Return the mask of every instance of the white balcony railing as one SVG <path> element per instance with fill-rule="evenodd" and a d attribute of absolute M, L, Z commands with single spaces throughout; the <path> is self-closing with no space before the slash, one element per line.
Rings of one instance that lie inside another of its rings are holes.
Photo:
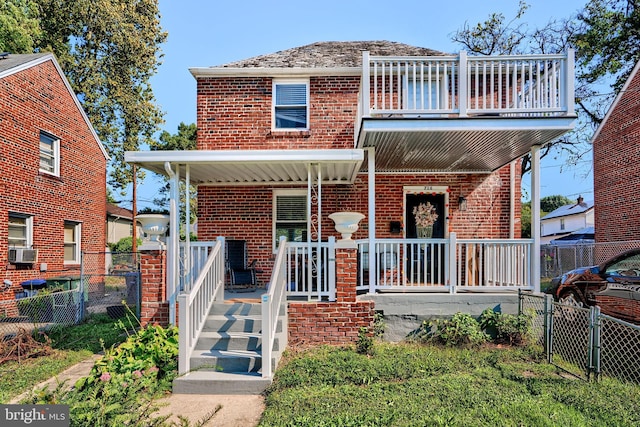
<path fill-rule="evenodd" d="M 308 243 L 288 242 L 286 255 L 288 295 L 294 297 L 302 297 L 309 300 L 314 299 L 318 300 L 323 299 L 335 302 L 335 237 L 331 236 L 326 242 L 320 242 L 320 249 L 317 242 Z"/>
<path fill-rule="evenodd" d="M 401 57 L 370 56 L 368 52 L 363 52 L 363 73 L 359 103 L 359 120 L 363 117 L 456 115 L 462 117 L 485 115 L 498 115 L 528 117 L 562 115 L 574 115 L 574 52 L 570 50 L 566 54 L 536 55 L 468 56 L 464 51 L 455 56 Z"/>

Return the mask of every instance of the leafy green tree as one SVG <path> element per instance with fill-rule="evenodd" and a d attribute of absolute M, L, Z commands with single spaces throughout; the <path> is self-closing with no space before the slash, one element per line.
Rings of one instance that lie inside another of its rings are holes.
<path fill-rule="evenodd" d="M 36 1 L 30 0 L 0 0 L 0 52 L 21 53 L 31 53 L 40 43 L 43 33 L 40 26 L 38 5 Z"/>
<path fill-rule="evenodd" d="M 552 195 L 540 199 L 540 206 L 541 212 L 549 213 L 555 210 L 560 207 L 576 203 L 576 201 L 569 198 L 565 196 L 559 195 Z"/>
<path fill-rule="evenodd" d="M 521 238 L 531 238 L 531 202 L 529 201 L 527 202 L 523 202 L 521 208 Z"/>
<path fill-rule="evenodd" d="M 622 87 L 634 66 L 640 58 L 640 0 L 590 0 L 578 15 L 578 20 L 583 24 L 578 33 L 574 35 L 575 44 L 579 52 L 579 62 L 581 66 L 581 72 L 578 78 L 590 83 L 595 83 L 606 77 L 614 77 L 612 87 L 617 91 Z"/>
<path fill-rule="evenodd" d="M 124 162 L 124 151 L 137 151 L 142 144 L 150 145 L 163 120 L 162 113 L 155 102 L 150 79 L 156 72 L 162 56 L 160 46 L 166 39 L 167 33 L 161 30 L 158 0 L 0 0 L 0 25 L 0 41 L 0 45 L 17 53 L 29 53 L 35 51 L 53 51 L 111 158 L 109 184 L 123 195 L 128 184 L 134 181 L 133 168 Z M 144 176 L 138 171 L 139 179 Z"/>

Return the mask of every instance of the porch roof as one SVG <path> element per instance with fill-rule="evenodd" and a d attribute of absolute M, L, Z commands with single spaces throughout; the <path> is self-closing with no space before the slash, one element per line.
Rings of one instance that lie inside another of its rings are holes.
<path fill-rule="evenodd" d="M 125 161 L 136 164 L 158 174 L 167 175 L 165 164 L 185 166 L 189 165 L 190 183 L 196 185 L 250 185 L 307 184 L 309 167 L 315 180 L 320 169 L 323 184 L 345 184 L 352 183 L 364 159 L 364 149 L 322 149 L 320 150 L 203 150 L 181 151 L 129 151 L 125 153 Z M 180 172 L 181 178 L 185 177 L 184 168 Z"/>
<path fill-rule="evenodd" d="M 489 173 L 528 153 L 533 146 L 547 144 L 573 128 L 576 118 L 572 116 L 528 117 L 493 117 L 441 118 L 405 117 L 362 118 L 357 147 L 376 147 L 376 172 L 414 172 Z M 361 169 L 366 170 L 366 162 Z"/>

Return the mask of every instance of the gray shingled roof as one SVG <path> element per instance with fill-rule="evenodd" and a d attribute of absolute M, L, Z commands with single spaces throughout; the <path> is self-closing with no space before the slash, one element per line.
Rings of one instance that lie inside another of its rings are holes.
<path fill-rule="evenodd" d="M 285 50 L 270 54 L 262 55 L 213 67 L 232 68 L 324 68 L 349 67 L 360 67 L 362 60 L 362 51 L 369 51 L 372 56 L 439 56 L 447 54 L 426 48 L 412 46 L 400 43 L 387 41 L 325 41 Z"/>
<path fill-rule="evenodd" d="M 22 65 L 46 55 L 51 55 L 48 53 L 36 53 L 34 54 L 10 54 L 4 58 L 0 59 L 0 73 Z"/>

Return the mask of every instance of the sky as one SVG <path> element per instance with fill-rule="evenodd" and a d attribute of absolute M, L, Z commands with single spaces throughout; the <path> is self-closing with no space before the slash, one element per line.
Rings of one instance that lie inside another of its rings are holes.
<path fill-rule="evenodd" d="M 196 123 L 196 83 L 188 68 L 213 66 L 322 41 L 387 40 L 452 53 L 460 50 L 461 46 L 450 41 L 452 34 L 466 24 L 473 25 L 486 20 L 491 13 L 502 13 L 508 20 L 514 17 L 518 7 L 518 0 L 458 0 L 454 1 L 406 0 L 401 2 L 370 0 L 326 0 L 313 2 L 253 0 L 234 1 L 187 0 L 159 0 L 162 28 L 169 33 L 167 42 L 161 46 L 164 55 L 157 73 L 151 81 L 158 104 L 165 115 L 162 129 L 175 134 L 179 123 Z M 550 157 L 541 161 L 541 197 L 558 194 L 574 198 L 581 194 L 587 200 L 593 200 L 593 182 L 590 157 L 576 167 L 568 167 L 564 159 Z M 551 19 L 567 17 L 583 7 L 587 0 L 527 0 L 531 7 L 525 14 L 525 20 L 530 27 L 540 27 Z M 138 188 L 138 207 L 150 206 L 160 180 L 148 177 Z M 524 192 L 528 192 L 530 178 L 526 175 L 523 180 Z"/>

